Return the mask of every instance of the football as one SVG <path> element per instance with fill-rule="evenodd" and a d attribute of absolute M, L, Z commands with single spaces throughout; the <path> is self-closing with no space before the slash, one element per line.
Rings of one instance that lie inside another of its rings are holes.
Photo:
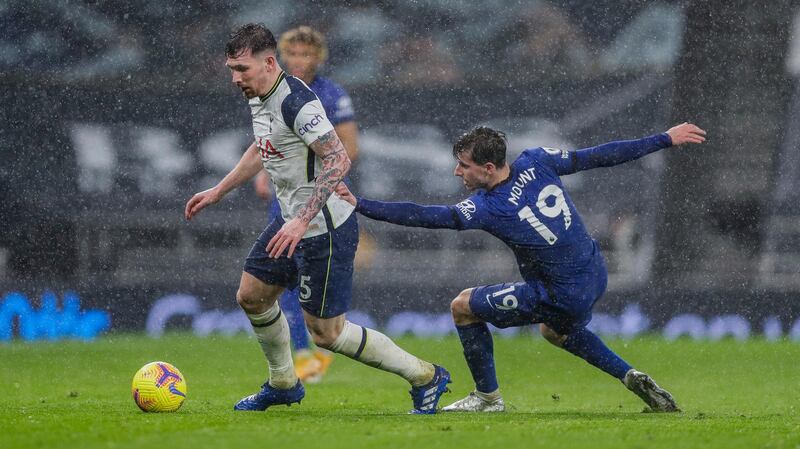
<path fill-rule="evenodd" d="M 186 399 L 187 388 L 185 379 L 177 368 L 167 362 L 157 361 L 146 364 L 134 375 L 132 383 L 132 393 L 134 401 L 143 412 L 172 412 L 178 410 Z"/>

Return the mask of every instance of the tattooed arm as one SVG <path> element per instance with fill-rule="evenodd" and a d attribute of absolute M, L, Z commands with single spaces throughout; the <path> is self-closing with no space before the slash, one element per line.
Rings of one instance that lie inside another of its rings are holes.
<path fill-rule="evenodd" d="M 297 244 L 301 240 L 307 229 L 310 222 L 319 212 L 335 189 L 337 184 L 342 181 L 349 170 L 351 163 L 343 145 L 335 131 L 330 131 L 320 137 L 310 145 L 310 149 L 316 153 L 322 161 L 322 169 L 315 179 L 314 192 L 307 202 L 293 219 L 286 223 L 282 228 L 270 241 L 267 246 L 267 251 L 272 258 L 279 257 L 288 248 L 287 257 L 291 257 Z"/>
<path fill-rule="evenodd" d="M 299 212 L 297 217 L 308 223 L 313 219 L 322 208 L 337 185 L 345 176 L 350 169 L 351 163 L 344 146 L 335 131 L 331 131 L 322 136 L 310 145 L 311 150 L 317 154 L 322 161 L 322 169 L 315 181 L 314 192 L 309 200 Z"/>

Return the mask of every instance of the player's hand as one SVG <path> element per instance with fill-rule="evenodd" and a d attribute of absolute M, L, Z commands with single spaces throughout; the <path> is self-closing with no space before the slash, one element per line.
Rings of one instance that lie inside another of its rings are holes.
<path fill-rule="evenodd" d="M 358 203 L 356 197 L 352 194 L 347 186 L 344 182 L 340 182 L 336 187 L 335 192 L 342 200 L 344 200 L 354 206 Z"/>
<path fill-rule="evenodd" d="M 195 194 L 187 203 L 185 207 L 185 218 L 190 221 L 196 214 L 209 205 L 215 204 L 221 200 L 222 196 L 216 188 L 212 188 Z"/>
<path fill-rule="evenodd" d="M 272 195 L 271 191 L 269 187 L 269 177 L 267 174 L 267 172 L 262 170 L 254 179 L 254 189 L 257 196 L 263 200 L 267 200 L 271 199 Z"/>
<path fill-rule="evenodd" d="M 287 257 L 291 257 L 293 254 L 297 245 L 302 238 L 308 228 L 309 224 L 297 217 L 284 224 L 280 230 L 273 236 L 266 246 L 266 250 L 271 258 L 279 258 L 283 252 L 288 249 Z"/>
<path fill-rule="evenodd" d="M 687 143 L 699 144 L 705 141 L 706 132 L 702 129 L 695 125 L 690 123 L 685 122 L 673 127 L 668 130 L 667 133 L 670 137 L 672 141 L 672 145 L 675 146 L 681 145 Z"/>

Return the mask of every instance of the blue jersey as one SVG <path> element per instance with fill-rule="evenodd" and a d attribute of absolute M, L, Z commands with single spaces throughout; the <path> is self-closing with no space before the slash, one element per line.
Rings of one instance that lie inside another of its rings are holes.
<path fill-rule="evenodd" d="M 330 122 L 335 126 L 339 124 L 355 120 L 355 114 L 351 98 L 343 88 L 331 80 L 317 75 L 308 87 L 317 95 L 321 102 Z"/>
<path fill-rule="evenodd" d="M 355 120 L 355 115 L 351 99 L 345 90 L 340 86 L 331 80 L 317 75 L 312 82 L 308 86 L 316 95 L 319 99 L 325 112 L 329 122 L 335 127 L 339 124 Z M 278 200 L 273 199 L 270 204 L 269 211 L 269 217 L 276 217 L 281 215 L 281 211 Z"/>
<path fill-rule="evenodd" d="M 588 233 L 572 200 L 563 187 L 560 176 L 591 168 L 617 165 L 672 145 L 668 134 L 660 134 L 637 140 L 613 142 L 599 146 L 576 151 L 567 151 L 544 148 L 526 149 L 510 166 L 509 178 L 487 191 L 480 191 L 453 206 L 421 206 L 411 203 L 386 203 L 362 199 L 358 200 L 356 211 L 368 217 L 401 225 L 463 230 L 478 229 L 486 231 L 502 240 L 515 254 L 522 278 L 527 282 L 540 282 L 553 294 L 560 297 L 587 294 L 575 282 L 592 282 L 593 275 L 602 277 L 593 290 L 604 289 L 606 272 L 596 273 L 598 267 L 605 266 L 596 260 L 602 257 L 597 244 Z"/>

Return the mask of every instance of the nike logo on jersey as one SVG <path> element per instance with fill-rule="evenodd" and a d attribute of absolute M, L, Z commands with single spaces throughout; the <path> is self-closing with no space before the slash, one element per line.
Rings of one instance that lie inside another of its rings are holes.
<path fill-rule="evenodd" d="M 518 176 L 513 185 L 511 189 L 511 195 L 507 200 L 516 206 L 519 206 L 519 199 L 522 194 L 523 188 L 532 180 L 536 179 L 535 173 L 535 168 L 531 167 L 521 172 Z"/>

